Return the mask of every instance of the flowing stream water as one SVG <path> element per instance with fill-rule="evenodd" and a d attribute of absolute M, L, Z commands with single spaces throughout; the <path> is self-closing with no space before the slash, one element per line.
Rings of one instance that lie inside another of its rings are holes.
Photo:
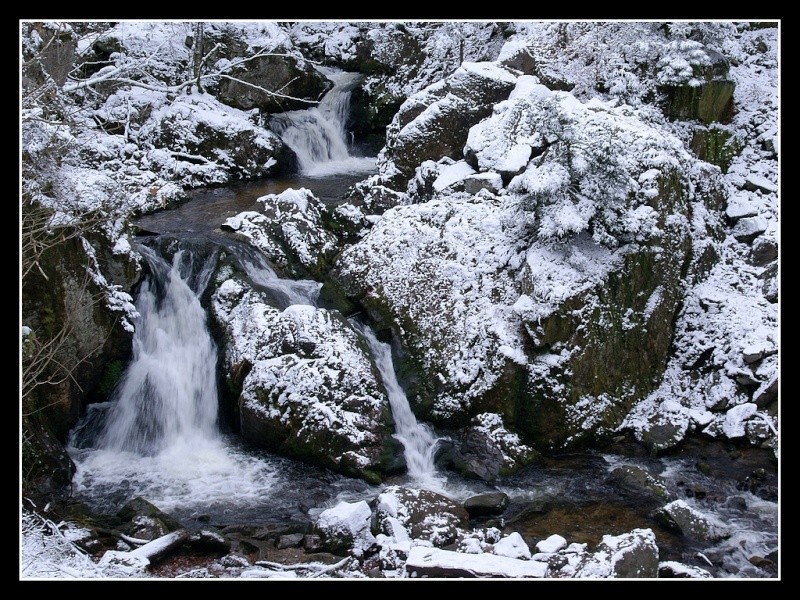
<path fill-rule="evenodd" d="M 317 305 L 321 284 L 315 281 L 281 279 L 260 252 L 217 231 L 226 217 L 258 208 L 257 197 L 293 187 L 307 187 L 325 202 L 335 203 L 348 187 L 374 170 L 374 158 L 353 156 L 344 127 L 350 91 L 357 81 L 352 74 L 330 73 L 336 85 L 316 109 L 284 113 L 272 124 L 297 154 L 302 171 L 296 178 L 241 184 L 200 192 L 181 207 L 140 218 L 140 228 L 181 240 L 168 261 L 158 250 L 158 235 L 137 247 L 150 268 L 135 297 L 138 311 L 132 357 L 110 401 L 92 405 L 72 433 L 68 449 L 76 464 L 74 495 L 101 512 L 114 512 L 133 497 L 142 496 L 163 510 L 185 520 L 199 518 L 214 525 L 307 522 L 324 509 L 340 501 L 371 499 L 382 488 L 255 449 L 221 427 L 216 374 L 217 352 L 199 299 L 208 283 L 215 255 L 196 251 L 196 239 L 215 242 L 235 256 L 253 282 L 272 297 L 281 309 L 294 304 Z M 495 524 L 538 540 L 555 533 L 594 546 L 604 534 L 621 534 L 639 526 L 655 528 L 666 560 L 682 560 L 705 567 L 716 577 L 770 577 L 770 573 L 749 562 L 748 556 L 766 556 L 778 548 L 778 500 L 740 486 L 748 468 L 757 471 L 762 464 L 730 466 L 725 455 L 705 459 L 718 471 L 714 477 L 697 470 L 697 455 L 659 458 L 585 454 L 549 460 L 491 485 L 438 469 L 434 460 L 441 438 L 428 424 L 418 422 L 394 373 L 391 346 L 378 340 L 370 327 L 353 319 L 351 323 L 366 341 L 389 398 L 398 441 L 403 444 L 408 474 L 390 481 L 439 491 L 458 501 L 485 491 L 503 490 L 511 499 L 506 521 Z M 702 543 L 687 540 L 655 525 L 649 511 L 623 495 L 609 481 L 609 473 L 620 464 L 634 464 L 662 477 L 675 496 L 729 524 L 733 533 L 725 539 Z"/>

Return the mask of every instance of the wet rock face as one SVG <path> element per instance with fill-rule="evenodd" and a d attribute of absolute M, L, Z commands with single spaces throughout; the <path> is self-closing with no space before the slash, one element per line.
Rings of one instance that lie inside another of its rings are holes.
<path fill-rule="evenodd" d="M 472 518 L 486 516 L 502 514 L 508 506 L 509 500 L 507 494 L 500 492 L 493 492 L 482 494 L 468 498 L 464 503 L 464 508 Z"/>
<path fill-rule="evenodd" d="M 709 515 L 706 515 L 691 507 L 684 500 L 675 500 L 656 511 L 655 516 L 658 523 L 666 529 L 675 531 L 683 535 L 703 541 L 715 541 L 728 537 L 730 533 L 725 525 Z"/>
<path fill-rule="evenodd" d="M 654 502 L 662 502 L 671 498 L 662 478 L 652 475 L 640 467 L 624 466 L 614 469 L 609 478 L 613 484 L 619 488 L 622 492 Z"/>
<path fill-rule="evenodd" d="M 213 295 L 213 314 L 224 335 L 226 376 L 234 386 L 241 386 L 238 407 L 242 436 L 251 443 L 351 475 L 373 479 L 380 478 L 376 473 L 392 455 L 385 447 L 390 433 L 388 402 L 377 381 L 376 374 L 363 343 L 339 313 L 297 304 L 281 311 L 268 305 L 264 297 L 237 279 L 225 279 Z"/>
<path fill-rule="evenodd" d="M 462 430 L 459 440 L 453 451 L 453 464 L 464 476 L 477 478 L 489 482 L 495 481 L 498 477 L 510 475 L 522 467 L 534 461 L 538 455 L 533 449 L 521 443 L 519 436 L 508 431 L 504 426 L 501 415 L 490 413 L 484 413 L 475 417 L 469 426 Z"/>

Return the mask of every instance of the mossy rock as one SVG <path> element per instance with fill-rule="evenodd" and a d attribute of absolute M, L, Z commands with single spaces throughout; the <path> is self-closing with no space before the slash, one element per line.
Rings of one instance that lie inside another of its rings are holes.
<path fill-rule="evenodd" d="M 735 82 L 728 80 L 712 80 L 697 86 L 684 85 L 678 86 L 665 86 L 662 91 L 666 94 L 667 100 L 665 110 L 667 117 L 673 120 L 698 120 L 706 125 L 715 122 L 724 122 L 732 104 L 735 87 Z"/>
<path fill-rule="evenodd" d="M 742 144 L 727 130 L 712 126 L 710 127 L 699 127 L 694 130 L 690 147 L 697 157 L 705 161 L 720 167 L 723 173 L 727 172 L 733 160 L 742 151 Z"/>

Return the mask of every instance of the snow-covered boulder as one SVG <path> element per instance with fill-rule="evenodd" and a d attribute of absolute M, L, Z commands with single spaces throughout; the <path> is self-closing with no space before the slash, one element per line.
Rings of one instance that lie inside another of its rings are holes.
<path fill-rule="evenodd" d="M 530 548 L 518 532 L 513 532 L 505 536 L 495 544 L 492 550 L 493 554 L 506 557 L 524 560 L 531 560 L 531 555 Z"/>
<path fill-rule="evenodd" d="M 229 63 L 242 62 L 225 71 L 230 77 L 221 78 L 214 88 L 215 94 L 221 102 L 245 111 L 255 109 L 269 113 L 274 113 L 289 110 L 302 110 L 313 106 L 334 85 L 309 63 L 297 57 L 287 56 L 280 51 L 276 53 L 265 53 L 250 60 L 226 61 Z M 256 49 L 250 56 L 254 56 L 260 50 Z"/>
<path fill-rule="evenodd" d="M 233 386 L 242 386 L 238 402 L 242 436 L 253 444 L 331 468 L 344 473 L 375 480 L 381 467 L 390 433 L 388 400 L 379 384 L 364 343 L 339 313 L 304 305 L 293 305 L 281 311 L 269 305 L 264 295 L 251 289 L 240 279 L 228 279 L 221 283 L 212 298 L 212 312 L 225 340 L 225 369 Z"/>
<path fill-rule="evenodd" d="M 139 130 L 139 144 L 152 146 L 149 157 L 154 167 L 185 172 L 185 181 L 194 185 L 226 182 L 231 178 L 249 179 L 273 175 L 292 166 L 293 156 L 277 135 L 253 123 L 246 112 L 224 105 L 211 95 L 195 93 L 181 96 L 154 109 Z"/>
<path fill-rule="evenodd" d="M 290 257 L 308 271 L 318 277 L 322 276 L 339 247 L 337 237 L 325 228 L 324 221 L 330 218 L 328 211 L 324 205 L 306 188 L 284 190 L 281 194 L 271 194 L 258 198 L 263 207 L 260 212 L 247 212 L 228 218 L 221 228 L 239 233 L 260 249 L 272 260 L 284 266 Z"/>
<path fill-rule="evenodd" d="M 356 556 L 360 556 L 377 541 L 370 531 L 370 521 L 372 512 L 367 502 L 362 500 L 354 503 L 342 502 L 335 506 L 321 512 L 317 518 L 315 525 L 322 537 L 326 547 L 334 551 L 346 550 L 351 552 Z"/>
<path fill-rule="evenodd" d="M 387 129 L 386 145 L 379 156 L 378 166 L 381 175 L 391 179 L 393 188 L 402 189 L 413 175 L 416 167 L 425 160 L 436 160 L 446 156 L 456 159 L 460 159 L 469 129 L 483 118 L 489 115 L 495 103 L 507 97 L 514 85 L 516 77 L 508 70 L 494 63 L 484 62 L 473 63 L 465 62 L 453 74 L 410 97 L 402 105 Z"/>
<path fill-rule="evenodd" d="M 374 510 L 375 518 L 373 531 L 397 537 L 398 525 L 404 529 L 412 540 L 428 542 L 434 546 L 441 547 L 453 543 L 459 535 L 459 529 L 465 529 L 468 523 L 469 517 L 462 505 L 436 492 L 401 486 L 392 486 L 387 488 L 378 496 Z"/>
<path fill-rule="evenodd" d="M 663 84 L 663 90 L 667 98 L 665 113 L 670 119 L 689 120 L 698 120 L 706 124 L 723 120 L 730 108 L 736 83 L 728 78 L 729 62 L 722 54 L 695 41 L 689 40 L 676 40 L 668 45 L 661 59 L 659 77 Z"/>
<path fill-rule="evenodd" d="M 418 546 L 412 548 L 405 565 L 405 570 L 408 576 L 413 578 L 422 577 L 474 577 L 497 578 L 545 578 L 548 574 L 548 567 L 547 563 L 532 560 L 525 560 L 484 553 L 478 554 L 455 552 L 434 548 Z"/>
<path fill-rule="evenodd" d="M 706 514 L 692 507 L 683 500 L 675 500 L 656 511 L 655 518 L 665 527 L 689 537 L 706 542 L 712 542 L 731 536 L 728 526 L 712 515 Z"/>
<path fill-rule="evenodd" d="M 547 447 L 568 445 L 616 429 L 632 405 L 652 389 L 663 372 L 672 337 L 672 324 L 684 290 L 684 273 L 697 271 L 698 253 L 714 241 L 721 219 L 706 207 L 719 201 L 719 171 L 691 157 L 680 140 L 646 123 L 633 108 L 594 100 L 584 104 L 568 93 L 550 91 L 534 77 L 521 76 L 508 82 L 515 86 L 506 100 L 495 103 L 492 114 L 468 130 L 467 149 L 474 170 L 489 173 L 525 166 L 497 195 L 486 188 L 475 194 L 433 184 L 463 167 L 416 160 L 421 180 L 412 203 L 388 210 L 360 241 L 340 254 L 333 273 L 344 289 L 384 325 L 393 327 L 407 352 L 408 367 L 423 372 L 413 390 L 419 414 L 448 425 L 463 426 L 481 412 L 499 413 L 508 427 L 522 434 L 522 442 Z M 408 128 L 437 104 L 423 105 L 430 90 L 409 100 L 406 112 L 398 113 L 398 127 L 408 117 Z M 411 102 L 421 101 L 415 117 Z"/>
<path fill-rule="evenodd" d="M 658 567 L 658 577 L 662 579 L 671 578 L 682 578 L 705 579 L 713 577 L 707 570 L 692 565 L 688 565 L 675 561 L 661 561 Z"/>
<path fill-rule="evenodd" d="M 566 563 L 553 576 L 588 579 L 607 578 L 654 578 L 658 577 L 659 551 L 653 531 L 649 529 L 635 529 L 630 532 L 616 536 L 604 535 L 600 544 L 591 553 L 587 552 L 568 554 Z"/>

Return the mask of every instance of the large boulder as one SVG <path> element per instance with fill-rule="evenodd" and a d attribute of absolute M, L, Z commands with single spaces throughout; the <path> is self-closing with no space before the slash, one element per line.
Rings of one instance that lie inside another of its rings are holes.
<path fill-rule="evenodd" d="M 659 551 L 653 531 L 649 529 L 635 529 L 630 532 L 616 536 L 604 535 L 600 544 L 590 553 L 564 553 L 568 561 L 553 575 L 559 577 L 590 578 L 654 578 L 658 577 L 659 561 Z"/>
<path fill-rule="evenodd" d="M 325 228 L 326 221 L 331 219 L 329 211 L 308 189 L 301 188 L 287 190 L 279 194 L 269 194 L 258 199 L 263 206 L 261 212 L 246 212 L 227 219 L 222 228 L 238 232 L 245 237 L 274 261 L 285 262 L 287 255 L 317 278 L 322 278 L 339 249 L 337 237 Z"/>
<path fill-rule="evenodd" d="M 655 518 L 662 526 L 679 534 L 705 542 L 712 542 L 729 537 L 731 533 L 727 525 L 714 516 L 700 511 L 692 507 L 683 500 L 675 500 L 655 512 Z"/>
<path fill-rule="evenodd" d="M 275 134 L 253 123 L 246 114 L 240 110 L 226 106 L 209 94 L 195 94 L 181 95 L 172 102 L 154 109 L 138 131 L 140 144 L 147 142 L 159 152 L 151 152 L 150 160 L 155 163 L 168 162 L 182 164 L 182 168 L 187 171 L 188 183 L 222 183 L 230 178 L 249 179 L 267 176 L 292 169 L 293 155 Z"/>
<path fill-rule="evenodd" d="M 262 111 L 271 113 L 310 108 L 332 87 L 332 83 L 308 63 L 291 56 L 265 55 L 253 59 L 228 71 L 232 79 L 222 79 L 215 90 L 218 98 L 223 102 L 235 108 L 246 110 L 256 108 Z"/>
<path fill-rule="evenodd" d="M 359 557 L 377 541 L 370 531 L 370 523 L 372 512 L 367 502 L 362 500 L 354 503 L 341 502 L 334 507 L 322 511 L 318 517 L 315 525 L 325 547 L 332 551 L 341 552 L 350 552 Z"/>
<path fill-rule="evenodd" d="M 389 406 L 364 343 L 339 313 L 304 305 L 293 305 L 281 311 L 269 305 L 263 293 L 254 291 L 240 279 L 225 279 L 212 297 L 212 313 L 225 339 L 224 369 L 230 386 L 242 390 L 237 403 L 242 436 L 251 443 L 351 475 L 377 480 L 387 456 L 388 439 L 391 432 Z"/>
<path fill-rule="evenodd" d="M 424 162 L 431 187 L 419 186 L 413 204 L 397 206 L 385 212 L 363 239 L 340 254 L 333 273 L 343 288 L 385 326 L 393 327 L 407 352 L 402 369 L 422 376 L 408 376 L 420 414 L 449 426 L 465 426 L 472 416 L 485 412 L 499 413 L 508 428 L 521 434 L 524 443 L 553 448 L 577 443 L 617 428 L 633 404 L 657 385 L 669 355 L 673 319 L 681 303 L 686 273 L 701 278 L 702 251 L 716 240 L 720 225 L 710 210 L 720 199 L 719 172 L 690 156 L 681 141 L 645 124 L 630 107 L 595 101 L 584 104 L 567 92 L 552 92 L 532 76 L 520 76 L 508 98 L 494 105 L 493 114 L 470 129 L 466 138 L 467 160 L 478 173 L 506 173 L 511 178 L 498 194 L 484 188 L 475 193 L 432 185 L 456 165 Z M 410 98 L 407 109 L 399 114 L 397 124 L 415 122 Z M 420 102 L 419 116 L 429 110 Z M 408 155 L 408 165 L 421 160 Z"/>
<path fill-rule="evenodd" d="M 453 464 L 463 475 L 480 479 L 489 482 L 495 481 L 500 477 L 510 475 L 535 460 L 538 455 L 533 449 L 521 443 L 519 435 L 508 431 L 504 426 L 501 416 L 495 413 L 482 413 L 473 418 L 469 426 L 463 429 L 459 435 L 458 442 L 453 451 Z"/>

